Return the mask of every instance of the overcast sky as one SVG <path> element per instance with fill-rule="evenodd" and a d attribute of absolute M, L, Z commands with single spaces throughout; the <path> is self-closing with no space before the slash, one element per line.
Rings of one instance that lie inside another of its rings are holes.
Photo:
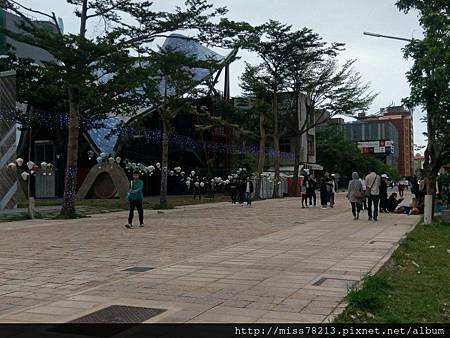
<path fill-rule="evenodd" d="M 340 55 L 340 60 L 356 59 L 355 70 L 361 73 L 365 81 L 370 82 L 374 91 L 380 93 L 374 102 L 369 113 L 377 113 L 381 107 L 401 104 L 401 99 L 409 95 L 409 88 L 405 75 L 413 63 L 404 59 L 401 51 L 406 42 L 362 36 L 363 31 L 375 32 L 388 35 L 394 35 L 409 38 L 421 38 L 421 30 L 417 17 L 414 13 L 406 15 L 399 12 L 395 6 L 395 0 L 247 0 L 211 0 L 215 5 L 228 7 L 229 11 L 228 17 L 233 20 L 240 21 L 246 21 L 252 24 L 261 24 L 270 19 L 290 24 L 295 28 L 309 27 L 322 36 L 325 41 L 346 43 L 346 51 Z M 79 32 L 79 24 L 72 12 L 73 7 L 69 5 L 63 0 L 21 0 L 20 2 L 34 8 L 47 11 L 54 11 L 58 17 L 63 18 L 66 32 Z M 240 95 L 239 77 L 244 67 L 244 60 L 251 63 L 257 63 L 257 58 L 250 53 L 240 52 L 242 59 L 232 64 L 231 69 L 231 94 L 235 96 Z M 420 120 L 422 113 L 417 108 L 414 115 L 415 144 L 424 144 L 425 140 L 422 134 L 425 130 L 425 126 Z M 183 0 L 154 0 L 155 9 L 169 10 L 176 5 L 181 5 Z M 98 26 L 93 28 L 100 31 L 102 27 Z"/>

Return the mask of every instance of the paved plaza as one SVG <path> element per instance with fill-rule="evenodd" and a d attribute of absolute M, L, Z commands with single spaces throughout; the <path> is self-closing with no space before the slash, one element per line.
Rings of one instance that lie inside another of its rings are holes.
<path fill-rule="evenodd" d="M 418 222 L 417 216 L 382 214 L 378 223 L 369 222 L 363 212 L 359 221 L 354 221 L 344 195 L 339 195 L 336 208 L 324 210 L 318 208 L 300 209 L 300 199 L 292 198 L 255 202 L 253 208 L 245 208 L 227 203 L 221 203 L 192 206 L 161 212 L 146 210 L 146 227 L 129 230 L 125 228 L 127 212 L 108 213 L 70 221 L 54 220 L 40 220 L 0 223 L 0 322 L 67 322 L 112 305 L 124 305 L 164 309 L 163 313 L 152 318 L 148 322 L 257 322 L 328 322 L 345 307 L 344 299 L 349 288 L 370 272 L 378 269 L 390 256 L 400 241 Z"/>

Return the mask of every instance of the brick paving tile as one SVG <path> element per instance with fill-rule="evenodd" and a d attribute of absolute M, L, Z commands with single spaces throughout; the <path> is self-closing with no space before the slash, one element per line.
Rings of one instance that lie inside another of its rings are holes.
<path fill-rule="evenodd" d="M 165 314 L 152 318 L 151 322 L 319 322 L 330 319 L 343 308 L 341 303 L 347 292 L 348 283 L 358 282 L 363 276 L 386 260 L 401 238 L 413 228 L 418 218 L 391 214 L 381 215 L 377 224 L 362 220 L 354 222 L 343 194 L 337 194 L 338 208 L 323 210 L 318 208 L 300 209 L 298 199 L 294 198 L 254 202 L 254 208 L 237 208 L 228 203 L 184 207 L 159 213 L 146 209 L 146 228 L 129 230 L 123 227 L 127 212 L 94 215 L 89 219 L 65 220 L 31 220 L 0 224 L 0 322 L 60 322 L 69 320 L 77 313 L 126 300 L 128 305 L 145 304 L 168 309 Z M 123 271 L 133 267 L 149 267 L 154 269 L 143 273 Z M 327 278 L 319 286 L 311 285 L 323 278 Z"/>

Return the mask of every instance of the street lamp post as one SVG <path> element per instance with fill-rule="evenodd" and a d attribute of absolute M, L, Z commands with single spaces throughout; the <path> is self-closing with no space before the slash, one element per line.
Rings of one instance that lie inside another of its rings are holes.
<path fill-rule="evenodd" d="M 431 195 L 426 195 L 424 201 L 424 224 L 428 225 L 432 223 L 432 216 L 433 196 Z M 409 42 L 413 42 L 415 40 L 401 37 L 386 35 L 375 33 L 367 32 L 363 32 L 363 35 L 375 37 L 380 38 L 392 39 L 397 40 Z"/>
<path fill-rule="evenodd" d="M 393 36 L 380 34 L 376 33 L 367 32 L 363 32 L 363 35 L 375 37 L 382 38 L 398 40 L 409 42 L 411 42 L 414 40 L 412 39 L 408 39 L 406 38 Z"/>

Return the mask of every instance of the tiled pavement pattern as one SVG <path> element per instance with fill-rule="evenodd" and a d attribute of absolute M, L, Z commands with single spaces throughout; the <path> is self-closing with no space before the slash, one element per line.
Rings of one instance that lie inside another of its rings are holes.
<path fill-rule="evenodd" d="M 364 213 L 360 221 L 353 221 L 344 196 L 339 195 L 337 208 L 324 210 L 319 208 L 299 209 L 299 199 L 269 200 L 255 203 L 251 209 L 223 203 L 193 206 L 161 213 L 146 210 L 146 226 L 142 229 L 127 230 L 123 226 L 126 216 L 125 212 L 97 215 L 87 218 L 62 222 L 38 220 L 22 222 L 4 223 L 0 225 L 0 322 L 66 322 L 113 304 L 161 308 L 168 310 L 149 322 L 317 322 L 328 321 L 346 305 L 342 301 L 349 287 L 360 280 L 369 271 L 378 269 L 390 256 L 400 240 L 418 221 L 417 217 L 398 215 L 381 215 L 378 223 L 368 222 Z M 145 272 L 123 271 L 132 267 L 151 267 L 155 269 Z"/>

